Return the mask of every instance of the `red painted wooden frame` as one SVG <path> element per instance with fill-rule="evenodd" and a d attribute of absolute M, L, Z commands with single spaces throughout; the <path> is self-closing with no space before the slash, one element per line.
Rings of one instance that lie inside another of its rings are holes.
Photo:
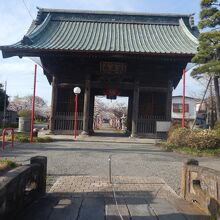
<path fill-rule="evenodd" d="M 11 131 L 12 141 L 11 147 L 13 148 L 14 146 L 14 129 L 12 128 L 4 128 L 2 131 L 2 148 L 4 151 L 5 147 L 5 139 L 6 131 L 10 130 Z"/>

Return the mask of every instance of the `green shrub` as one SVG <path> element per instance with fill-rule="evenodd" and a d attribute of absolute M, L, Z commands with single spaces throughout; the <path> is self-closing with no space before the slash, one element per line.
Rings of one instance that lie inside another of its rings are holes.
<path fill-rule="evenodd" d="M 15 140 L 16 142 L 29 143 L 30 141 L 30 134 L 28 133 L 15 133 Z M 50 137 L 34 137 L 33 140 L 33 142 L 42 143 L 54 142 L 52 141 L 54 140 Z M 6 140 L 11 141 L 11 135 L 5 138 L 8 139 Z"/>
<path fill-rule="evenodd" d="M 18 114 L 19 117 L 31 117 L 32 111 L 28 109 L 23 109 L 19 111 Z"/>
<path fill-rule="evenodd" d="M 15 141 L 24 143 L 28 143 L 30 141 L 29 138 L 30 137 L 20 136 L 22 137 L 15 138 Z"/>
<path fill-rule="evenodd" d="M 216 122 L 214 128 L 216 130 L 220 129 L 220 122 Z"/>
<path fill-rule="evenodd" d="M 188 142 L 187 145 L 188 146 L 192 148 L 201 149 L 214 149 L 220 146 L 220 136 L 219 138 L 215 130 L 203 129 L 197 129 L 191 131 L 189 136 L 187 139 Z"/>
<path fill-rule="evenodd" d="M 181 128 L 181 123 L 177 122 L 176 122 L 172 123 L 172 124 L 169 129 L 168 134 L 168 139 L 176 129 Z"/>
<path fill-rule="evenodd" d="M 169 129 L 168 133 L 168 137 L 172 135 L 172 133 L 176 131 L 176 129 L 182 128 L 182 122 L 178 121 L 173 121 L 172 124 Z M 185 123 L 185 128 L 190 128 L 189 124 L 186 120 Z"/>
<path fill-rule="evenodd" d="M 218 137 L 220 137 L 220 122 L 217 122 L 215 125 L 214 130 L 215 130 Z"/>
<path fill-rule="evenodd" d="M 170 135 L 167 141 L 168 145 L 170 145 L 178 147 L 189 147 L 195 149 L 201 150 L 208 149 L 214 149 L 220 146 L 220 137 L 215 130 L 201 129 L 192 130 L 185 128 L 178 128 L 174 130 L 170 133 Z"/>
<path fill-rule="evenodd" d="M 188 137 L 191 131 L 190 129 L 186 128 L 178 128 L 176 129 L 172 129 L 170 132 L 169 130 L 168 143 L 175 146 L 186 146 L 188 142 Z"/>

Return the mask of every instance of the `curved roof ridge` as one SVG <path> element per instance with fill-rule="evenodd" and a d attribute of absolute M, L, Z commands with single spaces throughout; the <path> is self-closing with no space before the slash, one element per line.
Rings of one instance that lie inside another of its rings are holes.
<path fill-rule="evenodd" d="M 34 38 L 38 36 L 41 32 L 45 31 L 45 29 L 49 23 L 51 18 L 51 14 L 49 13 L 43 21 L 43 22 L 37 25 L 35 21 L 33 21 L 29 29 L 21 41 L 21 44 L 24 45 L 29 45 L 29 46 L 33 44 L 34 42 Z"/>
<path fill-rule="evenodd" d="M 37 36 L 40 32 L 44 31 L 46 27 L 49 23 L 50 22 L 51 16 L 49 13 L 46 18 L 45 18 L 41 24 L 37 25 L 37 27 L 31 32 L 29 32 L 27 36 L 31 38 L 33 38 Z"/>
<path fill-rule="evenodd" d="M 83 10 L 65 9 L 61 9 L 43 8 L 37 7 L 39 11 L 39 12 L 54 13 L 78 13 L 95 14 L 100 14 L 115 15 L 119 15 L 136 16 L 134 15 L 141 16 L 158 16 L 175 17 L 189 17 L 192 15 L 190 14 L 186 14 L 168 13 L 157 13 L 139 12 L 134 12 L 118 11 L 114 11 L 96 10 L 98 11 L 92 10 Z"/>
<path fill-rule="evenodd" d="M 179 20 L 179 22 L 180 26 L 184 32 L 194 43 L 198 44 L 199 43 L 197 37 L 192 34 L 187 27 L 182 18 Z"/>

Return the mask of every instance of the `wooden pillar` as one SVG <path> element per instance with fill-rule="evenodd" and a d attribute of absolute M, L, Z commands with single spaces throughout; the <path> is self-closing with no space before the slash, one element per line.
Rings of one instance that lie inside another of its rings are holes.
<path fill-rule="evenodd" d="M 57 80 L 55 76 L 53 76 L 52 85 L 52 92 L 51 107 L 50 118 L 50 122 L 49 127 L 51 132 L 53 132 L 55 128 L 55 118 L 57 107 Z"/>
<path fill-rule="evenodd" d="M 82 135 L 88 135 L 89 133 L 89 125 L 90 109 L 90 89 L 91 91 L 90 84 L 90 80 L 88 77 L 85 82 L 84 100 L 83 119 L 83 130 L 81 134 Z"/>
<path fill-rule="evenodd" d="M 171 116 L 172 98 L 173 84 L 173 83 L 170 79 L 168 82 L 167 92 L 167 96 L 166 109 L 166 119 L 167 121 L 171 121 Z"/>
<path fill-rule="evenodd" d="M 132 117 L 132 126 L 131 137 L 137 137 L 137 126 L 138 120 L 139 104 L 139 83 L 137 82 L 136 81 L 134 87 L 133 100 Z"/>
<path fill-rule="evenodd" d="M 128 109 L 127 124 L 127 129 L 130 133 L 131 132 L 132 126 L 132 118 L 131 120 L 132 116 L 132 108 L 133 100 L 133 96 L 129 96 L 128 103 Z"/>
<path fill-rule="evenodd" d="M 93 123 L 94 119 L 93 121 L 94 117 L 94 104 L 95 98 L 94 94 L 91 94 L 90 99 L 90 110 L 89 125 L 89 133 L 90 135 L 94 134 L 93 125 Z"/>

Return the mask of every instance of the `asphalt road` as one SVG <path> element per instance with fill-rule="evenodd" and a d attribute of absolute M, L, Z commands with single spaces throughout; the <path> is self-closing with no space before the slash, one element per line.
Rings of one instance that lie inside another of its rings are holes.
<path fill-rule="evenodd" d="M 21 163 L 27 163 L 27 161 L 30 157 L 38 155 L 43 155 L 48 157 L 48 174 L 53 176 L 72 175 L 108 176 L 108 161 L 110 154 L 112 157 L 112 175 L 129 176 L 138 176 L 142 177 L 155 176 L 162 178 L 178 193 L 180 192 L 180 181 L 182 161 L 192 157 L 171 152 L 165 152 L 160 147 L 156 147 L 150 144 L 121 143 L 89 142 L 58 141 L 58 142 L 39 144 L 17 144 L 13 150 L 11 150 L 8 144 L 5 151 L 0 153 L 0 157 L 5 157 L 10 158 Z M 200 161 L 200 164 L 205 166 L 220 170 L 220 159 L 212 157 L 202 157 L 198 158 L 194 157 Z"/>

